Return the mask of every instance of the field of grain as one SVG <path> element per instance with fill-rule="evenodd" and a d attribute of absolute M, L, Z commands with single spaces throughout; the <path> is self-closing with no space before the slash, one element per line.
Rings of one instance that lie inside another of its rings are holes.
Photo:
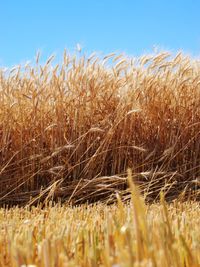
<path fill-rule="evenodd" d="M 141 267 L 174 266 L 193 267 L 200 266 L 200 221 L 199 217 L 200 171 L 200 61 L 182 54 L 172 55 L 166 52 L 134 58 L 113 54 L 102 57 L 95 54 L 88 56 L 80 54 L 70 55 L 65 51 L 62 63 L 55 65 L 53 55 L 42 66 L 39 53 L 34 63 L 9 69 L 0 69 L 0 259 L 0 266 L 19 267 L 32 266 L 37 267 L 88 266 L 125 267 L 133 266 Z"/>
<path fill-rule="evenodd" d="M 188 198 L 198 198 L 199 194 L 200 160 L 200 104 L 200 62 L 180 53 L 174 56 L 166 52 L 141 57 L 135 59 L 120 55 L 112 54 L 99 58 L 94 54 L 90 56 L 80 55 L 70 55 L 65 52 L 62 63 L 57 65 L 53 64 L 53 56 L 49 58 L 45 64 L 41 65 L 38 53 L 35 63 L 0 71 L 0 204 L 14 204 L 23 205 L 29 203 L 36 204 L 39 200 L 59 198 L 75 204 L 98 200 L 111 201 L 115 198 L 115 192 L 119 190 L 125 191 L 127 187 L 126 177 L 128 168 L 132 169 L 134 179 L 148 200 L 152 201 L 158 198 L 160 190 L 164 187 L 167 191 L 166 198 L 172 200 L 184 192 Z"/>

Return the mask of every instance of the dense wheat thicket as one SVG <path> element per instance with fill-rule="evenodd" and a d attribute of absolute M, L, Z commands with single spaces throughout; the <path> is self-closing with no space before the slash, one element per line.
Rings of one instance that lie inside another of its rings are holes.
<path fill-rule="evenodd" d="M 167 206 L 161 193 L 161 204 L 154 204 L 146 207 L 143 200 L 140 196 L 136 187 L 131 183 L 131 201 L 125 206 L 118 195 L 118 204 L 109 206 L 101 204 L 91 206 L 85 205 L 77 207 L 72 207 L 64 205 L 48 206 L 42 209 L 40 207 L 3 209 L 0 210 L 1 229 L 0 242 L 0 266 L 7 267 L 98 267 L 200 267 L 200 238 L 199 223 L 200 225 L 199 213 L 200 207 L 198 202 L 188 202 L 182 203 L 176 201 Z"/>
<path fill-rule="evenodd" d="M 111 202 L 117 190 L 123 190 L 122 197 L 126 197 L 127 180 L 126 171 L 128 167 L 132 169 L 135 182 L 139 185 L 147 200 L 153 200 L 157 198 L 161 188 L 165 187 L 166 199 L 172 199 L 180 195 L 198 199 L 199 192 L 200 156 L 200 61 L 189 58 L 180 53 L 174 56 L 164 52 L 135 59 L 113 54 L 100 58 L 94 54 L 88 57 L 77 55 L 71 56 L 64 52 L 63 63 L 55 66 L 50 57 L 45 65 L 40 65 L 38 56 L 34 65 L 19 66 L 11 70 L 0 70 L 0 204 L 36 204 L 39 200 L 60 198 L 74 204 L 102 199 Z"/>

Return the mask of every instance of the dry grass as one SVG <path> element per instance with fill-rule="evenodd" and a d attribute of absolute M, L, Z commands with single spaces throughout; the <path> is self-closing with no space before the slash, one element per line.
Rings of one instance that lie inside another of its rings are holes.
<path fill-rule="evenodd" d="M 199 227 L 200 221 L 199 217 L 200 207 L 198 202 L 189 202 L 181 203 L 176 201 L 167 206 L 161 193 L 161 204 L 156 204 L 145 206 L 144 201 L 139 195 L 138 190 L 129 178 L 131 189 L 131 200 L 128 204 L 124 205 L 118 194 L 117 199 L 117 204 L 108 206 L 101 204 L 91 206 L 85 205 L 77 207 L 71 207 L 66 205 L 46 206 L 43 210 L 39 207 L 34 207 L 3 209 L 0 210 L 1 229 L 0 242 L 0 267 L 71 267 L 75 266 L 88 267 L 154 267 L 158 266 L 167 267 L 196 267 L 200 266 L 200 236 Z"/>
<path fill-rule="evenodd" d="M 113 200 L 116 190 L 127 189 L 126 171 L 129 166 L 133 171 L 133 176 L 148 200 L 157 198 L 162 187 L 167 190 L 166 198 L 172 199 L 183 193 L 192 198 L 199 198 L 200 156 L 199 142 L 200 132 L 200 62 L 178 53 L 174 58 L 167 53 L 163 53 L 142 57 L 136 60 L 113 54 L 101 59 L 94 55 L 90 57 L 69 56 L 65 53 L 62 65 L 52 66 L 52 56 L 44 66 L 40 66 L 38 55 L 34 66 L 22 66 L 6 72 L 1 69 L 0 74 L 0 204 L 17 204 L 35 203 L 40 199 L 60 198 L 76 203 L 101 199 L 106 200 Z"/>

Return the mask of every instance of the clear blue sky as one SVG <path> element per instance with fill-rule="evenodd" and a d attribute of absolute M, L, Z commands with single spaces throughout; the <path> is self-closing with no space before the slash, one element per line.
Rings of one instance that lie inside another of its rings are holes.
<path fill-rule="evenodd" d="M 41 50 L 44 59 L 55 52 L 59 57 L 65 48 L 69 49 L 72 53 L 77 43 L 80 43 L 86 53 L 96 51 L 103 52 L 104 54 L 115 51 L 122 52 L 135 56 L 152 51 L 154 45 L 158 46 L 162 49 L 176 51 L 180 49 L 195 56 L 200 56 L 200 0 L 194 0 L 123 0 L 34 0 L 2 0 L 0 3 L 0 66 L 10 66 L 34 59 L 37 50 Z"/>

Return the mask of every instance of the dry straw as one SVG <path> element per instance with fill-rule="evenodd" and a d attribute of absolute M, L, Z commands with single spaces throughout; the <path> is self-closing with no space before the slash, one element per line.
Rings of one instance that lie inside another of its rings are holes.
<path fill-rule="evenodd" d="M 147 267 L 151 266 L 180 267 L 200 267 L 200 259 L 199 202 L 183 202 L 175 201 L 169 205 L 164 201 L 164 192 L 161 193 L 161 204 L 145 205 L 144 199 L 139 193 L 138 187 L 133 182 L 131 173 L 129 170 L 128 181 L 130 186 L 131 196 L 131 201 L 126 205 L 118 193 L 116 205 L 95 204 L 91 205 L 84 204 L 77 207 L 72 207 L 69 205 L 61 205 L 58 203 L 54 206 L 50 201 L 44 209 L 41 206 L 20 208 L 0 209 L 1 224 L 0 247 L 0 267 L 51 267 L 55 266 L 62 267 L 70 266 L 73 267 L 77 266 L 88 267 L 100 266 L 104 267 Z"/>

